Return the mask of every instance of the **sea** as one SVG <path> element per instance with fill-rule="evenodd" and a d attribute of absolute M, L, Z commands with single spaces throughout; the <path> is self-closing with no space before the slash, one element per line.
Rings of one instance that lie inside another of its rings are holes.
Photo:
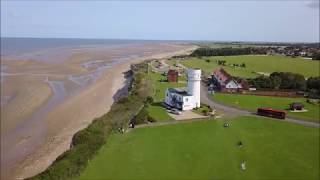
<path fill-rule="evenodd" d="M 21 38 L 5 37 L 1 37 L 1 56 L 11 57 L 20 56 L 46 50 L 58 49 L 67 48 L 78 48 L 87 49 L 99 47 L 110 47 L 112 48 L 117 47 L 121 47 L 130 45 L 164 43 L 187 43 L 183 41 L 172 41 L 150 40 L 138 40 L 116 39 L 84 39 L 76 38 L 78 39 L 72 38 Z"/>

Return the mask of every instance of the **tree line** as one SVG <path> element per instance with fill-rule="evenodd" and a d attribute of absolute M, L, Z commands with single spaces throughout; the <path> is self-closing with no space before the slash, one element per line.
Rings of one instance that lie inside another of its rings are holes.
<path fill-rule="evenodd" d="M 199 48 L 194 51 L 193 52 L 190 56 L 196 57 L 207 56 L 226 56 L 239 55 L 258 54 L 265 54 L 267 53 L 266 50 L 259 48 L 248 47 L 246 48 L 233 48 L 229 47 L 225 48 L 218 48 L 220 49 L 212 48 L 205 47 L 203 48 Z"/>
<path fill-rule="evenodd" d="M 273 72 L 269 77 L 267 76 L 261 76 L 254 78 L 248 79 L 248 81 L 249 85 L 255 87 L 259 89 L 277 89 L 275 90 L 281 89 L 292 90 L 305 91 L 309 92 L 309 96 L 311 96 L 315 98 L 320 98 L 320 77 L 310 77 L 306 80 L 304 76 L 300 74 L 288 72 Z"/>

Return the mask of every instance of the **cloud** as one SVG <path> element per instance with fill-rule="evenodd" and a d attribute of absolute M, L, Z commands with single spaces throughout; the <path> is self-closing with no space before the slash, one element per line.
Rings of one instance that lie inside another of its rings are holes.
<path fill-rule="evenodd" d="M 319 9 L 320 7 L 320 0 L 313 0 L 309 2 L 307 2 L 307 7 L 314 9 Z"/>

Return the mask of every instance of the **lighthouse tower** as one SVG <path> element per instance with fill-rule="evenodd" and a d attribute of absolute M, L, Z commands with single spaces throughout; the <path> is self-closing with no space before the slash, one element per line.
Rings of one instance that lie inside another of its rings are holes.
<path fill-rule="evenodd" d="M 188 69 L 188 90 L 187 90 L 190 95 L 194 96 L 195 103 L 195 107 L 200 107 L 200 92 L 201 74 L 201 70 L 199 69 Z"/>

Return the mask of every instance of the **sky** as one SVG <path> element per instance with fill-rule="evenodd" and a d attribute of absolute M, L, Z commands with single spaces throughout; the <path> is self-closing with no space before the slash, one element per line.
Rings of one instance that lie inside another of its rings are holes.
<path fill-rule="evenodd" d="M 279 42 L 319 42 L 319 0 L 229 0 L 185 1 L 181 0 L 169 1 L 164 0 L 160 1 L 151 0 L 139 1 L 93 1 L 85 0 L 61 1 L 57 0 L 43 1 L 35 1 L 1 0 L 1 37 L 32 37 L 55 38 L 93 38 L 116 39 L 141 39 L 164 40 L 201 40 L 224 41 L 246 41 Z"/>

